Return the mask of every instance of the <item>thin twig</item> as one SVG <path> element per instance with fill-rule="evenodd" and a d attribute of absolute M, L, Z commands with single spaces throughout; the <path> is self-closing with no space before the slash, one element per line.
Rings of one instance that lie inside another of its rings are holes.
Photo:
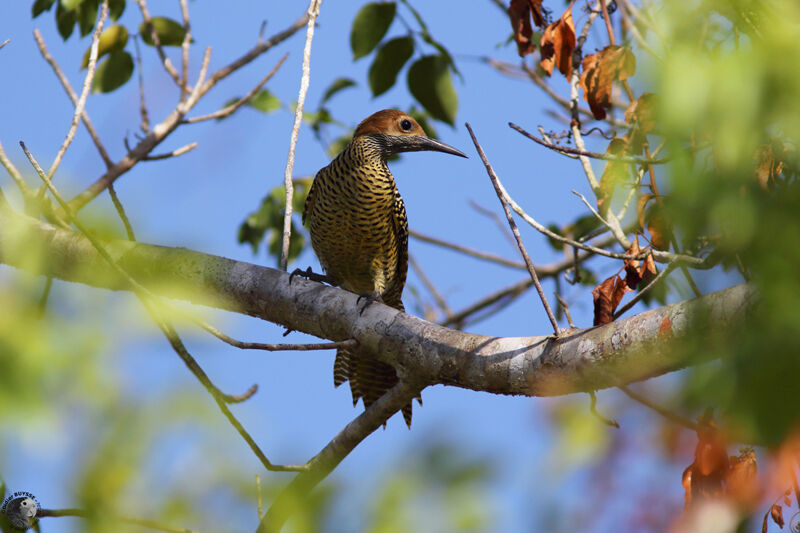
<path fill-rule="evenodd" d="M 288 57 L 288 53 L 286 53 L 266 76 L 249 92 L 244 96 L 232 104 L 214 112 L 209 114 L 184 119 L 183 123 L 194 123 L 212 119 L 219 119 L 224 118 L 230 115 L 242 106 L 248 103 L 271 78 L 272 78 Z"/>
<path fill-rule="evenodd" d="M 663 164 L 669 161 L 669 158 L 658 158 L 654 159 L 629 156 L 619 156 L 595 152 L 549 143 L 531 134 L 516 124 L 509 122 L 509 126 L 523 135 L 539 144 L 552 150 L 565 154 L 569 154 L 579 156 L 584 156 L 607 161 L 616 161 L 637 164 Z"/>
<path fill-rule="evenodd" d="M 205 322 L 192 318 L 193 322 L 203 329 L 224 342 L 232 346 L 242 349 L 246 349 L 270 351 L 303 351 L 324 350 L 346 348 L 354 348 L 358 343 L 353 339 L 335 342 L 300 344 L 271 344 L 240 341 L 229 336 Z"/>
<path fill-rule="evenodd" d="M 603 423 L 609 426 L 619 429 L 620 425 L 615 420 L 606 418 L 597 411 L 596 406 L 597 400 L 595 391 L 589 391 L 590 399 L 591 400 L 590 407 L 590 412 Z"/>
<path fill-rule="evenodd" d="M 110 185 L 108 189 L 113 204 L 125 228 L 127 236 L 130 241 L 136 241 L 132 226 L 123 206 L 118 197 L 113 185 Z"/>
<path fill-rule="evenodd" d="M 653 402 L 647 398 L 635 392 L 626 385 L 618 385 L 618 388 L 629 397 L 639 403 L 657 412 L 669 420 L 687 428 L 697 431 L 701 428 L 701 426 L 688 419 L 674 413 Z"/>
<path fill-rule="evenodd" d="M 466 318 L 506 298 L 510 298 L 511 301 L 532 286 L 532 280 L 528 278 L 515 284 L 490 294 L 458 312 L 440 324 L 444 326 L 451 326 L 465 323 Z M 583 261 L 592 256 L 593 252 L 581 251 L 575 259 L 571 257 L 554 264 L 537 267 L 536 270 L 540 278 L 556 276 L 567 269 L 572 268 L 575 263 Z M 597 244 L 597 247 L 609 245 L 616 241 L 611 236 Z"/>
<path fill-rule="evenodd" d="M 315 456 L 307 463 L 308 469 L 295 477 L 274 500 L 258 526 L 257 533 L 278 532 L 291 514 L 297 510 L 297 503 L 304 500 L 310 491 L 328 475 L 353 449 L 410 401 L 419 396 L 422 387 L 401 380 L 347 425 Z"/>
<path fill-rule="evenodd" d="M 524 263 L 507 259 L 491 253 L 469 248 L 459 244 L 447 241 L 418 232 L 414 230 L 410 230 L 409 235 L 418 240 L 439 246 L 459 252 L 469 256 L 499 264 L 505 266 L 523 270 L 527 270 Z"/>
<path fill-rule="evenodd" d="M 320 10 L 321 0 L 311 0 L 308 10 L 308 19 L 302 66 L 302 76 L 293 125 L 290 137 L 290 143 L 284 177 L 285 195 L 285 206 L 283 224 L 281 262 L 281 269 L 287 271 L 291 232 L 292 204 L 294 192 L 292 178 L 296 145 L 303 114 L 303 108 L 310 80 L 310 62 L 311 46 L 314 32 L 315 22 Z"/>
<path fill-rule="evenodd" d="M 195 530 L 170 526 L 151 520 L 122 515 L 110 515 L 103 513 L 104 519 L 108 519 L 168 533 L 199 533 Z M 94 511 L 90 511 L 74 508 L 67 508 L 63 509 L 37 509 L 36 518 L 51 517 L 74 517 L 89 518 L 95 516 Z"/>
<path fill-rule="evenodd" d="M 636 26 L 635 21 L 632 20 L 624 3 L 617 3 L 622 7 L 621 12 L 623 18 L 627 24 L 627 26 L 633 35 L 636 41 L 639 45 L 643 49 L 652 55 L 658 62 L 663 62 L 663 58 L 651 48 Z"/>
<path fill-rule="evenodd" d="M 0 49 L 1 49 L 7 45 L 11 40 L 10 39 L 6 39 L 3 43 L 0 44 Z"/>
<path fill-rule="evenodd" d="M 68 79 L 63 72 L 59 65 L 49 52 L 47 47 L 39 30 L 35 28 L 34 33 L 34 38 L 39 48 L 41 55 L 51 67 L 71 101 L 76 110 L 79 102 L 79 97 L 74 91 Z M 113 163 L 90 119 L 84 106 L 81 118 L 106 167 L 110 169 Z"/>
<path fill-rule="evenodd" d="M 155 28 L 152 23 L 152 20 L 147 8 L 146 1 L 144 0 L 136 0 L 136 1 L 140 8 L 144 20 L 146 31 L 150 31 L 150 36 L 161 60 L 161 62 L 169 76 L 170 76 L 178 87 L 181 87 L 181 83 L 180 76 L 170 60 L 166 55 Z"/>
<path fill-rule="evenodd" d="M 102 4 L 96 25 L 93 33 L 88 66 L 81 93 L 77 101 L 69 130 L 65 139 L 55 157 L 47 173 L 48 178 L 52 180 L 55 173 L 66 151 L 74 138 L 79 123 L 83 115 L 86 100 L 90 91 L 96 68 L 98 55 L 99 39 L 105 21 L 108 14 L 108 0 L 104 0 Z M 110 161 L 105 154 L 104 161 Z"/>
<path fill-rule="evenodd" d="M 191 33 L 191 27 L 187 1 L 185 0 L 180 0 L 180 5 L 185 33 L 183 41 L 181 45 L 182 54 L 181 55 L 181 62 L 182 70 L 180 82 L 181 94 L 180 99 L 185 101 L 188 91 L 188 79 L 189 57 L 189 49 L 192 38 Z"/>
<path fill-rule="evenodd" d="M 133 167 L 141 158 L 146 156 L 178 127 L 186 114 L 202 96 L 214 87 L 217 83 L 251 62 L 261 55 L 290 37 L 305 26 L 309 15 L 305 12 L 287 28 L 277 33 L 265 41 L 261 41 L 240 57 L 229 64 L 217 70 L 206 79 L 206 73 L 210 59 L 210 49 L 206 50 L 197 84 L 186 101 L 180 104 L 162 121 L 153 127 L 137 145 L 111 168 L 70 201 L 70 207 L 76 212 L 105 190 L 108 186 Z"/>
<path fill-rule="evenodd" d="M 134 43 L 136 55 L 137 73 L 139 90 L 140 110 L 141 121 L 140 126 L 141 130 L 146 133 L 149 133 L 150 129 L 149 116 L 146 104 L 144 84 L 142 67 L 141 54 L 138 36 L 134 35 Z"/>
<path fill-rule="evenodd" d="M 555 296 L 561 308 L 564 312 L 568 322 L 568 325 L 573 329 L 577 329 L 574 323 L 570 313 L 569 306 L 566 301 L 562 298 L 558 291 L 555 291 Z"/>
<path fill-rule="evenodd" d="M 678 265 L 674 262 L 669 264 L 649 283 L 644 287 L 628 302 L 614 313 L 613 318 L 615 320 L 629 310 L 654 286 L 659 282 Z"/>
<path fill-rule="evenodd" d="M 17 168 L 14 165 L 7 156 L 1 142 L 0 145 L 0 163 L 4 167 L 20 190 L 23 196 L 27 198 L 31 196 L 31 191 L 25 182 Z"/>
<path fill-rule="evenodd" d="M 574 190 L 570 191 L 580 198 L 587 207 L 592 213 L 606 228 L 613 232 L 613 228 L 604 217 L 602 217 L 599 213 L 587 200 L 584 195 Z"/>
<path fill-rule="evenodd" d="M 113 269 L 126 280 L 158 326 L 164 333 L 175 350 L 187 366 L 212 396 L 225 416 L 248 444 L 267 470 L 276 471 L 303 471 L 307 467 L 303 465 L 275 465 L 271 463 L 231 412 L 226 403 L 241 401 L 241 397 L 226 395 L 219 390 L 187 351 L 174 329 L 168 321 L 163 319 L 153 303 L 159 301 L 157 297 L 151 293 L 124 270 L 109 254 L 103 246 L 74 215 L 68 203 L 60 194 L 23 142 L 19 143 L 37 173 L 66 214 L 69 220 L 90 242 L 101 256 L 109 265 Z M 252 388 L 245 395 L 255 392 Z"/>
<path fill-rule="evenodd" d="M 452 312 L 446 301 L 436 288 L 435 286 L 425 273 L 424 271 L 412 255 L 409 255 L 409 261 L 410 265 L 436 302 L 443 314 L 447 317 L 451 316 Z"/>
<path fill-rule="evenodd" d="M 465 123 L 474 144 L 484 165 L 504 210 L 510 227 L 534 284 L 542 302 L 548 317 L 554 330 L 554 334 L 558 336 L 560 330 L 540 283 L 533 263 L 524 246 L 518 229 L 510 209 L 506 201 L 498 178 L 485 155 L 482 148 L 478 142 L 470 125 Z"/>
<path fill-rule="evenodd" d="M 508 240 L 512 247 L 516 247 L 516 243 L 513 236 L 510 232 L 507 226 L 494 211 L 491 210 L 482 206 L 473 200 L 469 200 L 469 205 L 476 211 L 492 220 L 506 239 Z M 524 269 L 524 264 L 520 263 L 518 264 Z"/>
<path fill-rule="evenodd" d="M 184 154 L 194 149 L 198 146 L 198 142 L 193 142 L 171 152 L 166 153 L 162 154 L 150 155 L 143 157 L 139 160 L 144 161 L 150 161 L 161 160 L 179 156 Z"/>

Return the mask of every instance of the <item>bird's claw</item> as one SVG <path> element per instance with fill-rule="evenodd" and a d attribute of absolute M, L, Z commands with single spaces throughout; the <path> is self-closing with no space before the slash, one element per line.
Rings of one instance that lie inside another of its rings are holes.
<path fill-rule="evenodd" d="M 300 276 L 310 280 L 315 281 L 322 283 L 327 283 L 333 285 L 331 278 L 327 276 L 322 274 L 318 274 L 313 272 L 310 266 L 305 270 L 297 268 L 290 274 L 289 281 L 290 286 L 292 281 L 295 276 Z"/>
<path fill-rule="evenodd" d="M 362 299 L 366 301 L 364 304 L 359 310 L 359 316 L 363 315 L 364 311 L 372 304 L 376 302 L 383 303 L 382 295 L 376 291 L 369 293 L 360 294 L 357 300 L 357 306 L 361 303 Z"/>

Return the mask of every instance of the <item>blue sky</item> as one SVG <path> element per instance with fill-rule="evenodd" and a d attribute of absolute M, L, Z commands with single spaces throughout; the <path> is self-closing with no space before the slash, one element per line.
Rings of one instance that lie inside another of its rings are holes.
<path fill-rule="evenodd" d="M 507 17 L 490 2 L 415 2 L 434 36 L 450 48 L 464 79 L 453 78 L 460 101 L 456 128 L 435 124 L 441 140 L 469 154 L 470 160 L 434 153 L 409 154 L 391 165 L 414 230 L 515 259 L 519 255 L 494 224 L 469 206 L 470 200 L 501 214 L 499 203 L 463 124 L 468 120 L 509 193 L 542 223 L 568 223 L 586 211 L 571 189 L 591 195 L 580 165 L 532 143 L 505 125 L 510 120 L 531 131 L 565 129 L 543 111 L 553 106 L 533 84 L 502 77 L 478 59 L 485 55 L 517 63 L 516 47 L 503 44 L 511 31 Z M 293 115 L 286 109 L 267 115 L 244 108 L 228 120 L 182 127 L 156 150 L 161 153 L 197 140 L 199 148 L 177 159 L 141 163 L 117 182 L 117 189 L 140 241 L 182 247 L 274 267 L 274 259 L 235 242 L 238 225 L 270 189 L 282 183 Z M 397 416 L 358 447 L 332 476 L 359 502 L 391 467 L 402 466 L 420 445 L 436 437 L 459 443 L 472 453 L 492 456 L 499 467 L 490 492 L 498 531 L 528 531 L 550 502 L 571 499 L 586 483 L 579 472 L 553 467 L 559 441 L 550 413 L 558 400 L 505 397 L 439 386 L 424 391 L 424 407 L 416 408 L 411 432 Z M 312 456 L 362 408 L 352 408 L 347 388 L 333 389 L 331 374 L 333 352 L 252 354 L 231 348 L 188 327 L 182 329 L 187 345 L 213 380 L 225 391 L 239 392 L 258 382 L 260 393 L 234 410 L 273 462 L 301 463 Z M 13 161 L 34 182 L 16 142 L 23 139 L 40 161 L 50 162 L 63 138 L 72 115 L 72 106 L 33 42 L 32 29 L 38 28 L 75 88 L 81 85 L 79 62 L 89 42 L 74 35 L 65 44 L 56 33 L 51 12 L 31 21 L 29 1 L 4 2 L 0 19 L 0 41 L 12 39 L 0 53 L 0 139 Z M 51 313 L 91 309 L 107 341 L 101 366 L 130 398 L 157 397 L 174 388 L 195 391 L 202 410 L 220 418 L 212 424 L 230 453 L 229 460 L 250 471 L 281 480 L 283 474 L 267 474 L 222 417 L 129 294 L 117 295 L 56 281 L 51 299 Z M 345 75 L 360 85 L 337 95 L 330 106 L 335 117 L 353 126 L 379 108 L 406 107 L 412 101 L 402 75 L 392 90 L 373 100 L 365 82 L 371 56 L 352 62 L 348 32 L 359 3 L 324 2 L 313 44 L 308 108 L 313 110 L 331 81 Z M 52 422 L 0 437 L 0 466 L 11 489 L 33 491 L 46 507 L 71 507 L 71 456 L 83 447 L 78 416 L 70 422 Z M 191 2 L 194 47 L 191 74 L 195 78 L 204 46 L 212 45 L 211 70 L 224 65 L 254 45 L 262 20 L 267 20 L 267 36 L 289 25 L 306 7 L 305 2 L 233 2 L 223 3 Z M 412 239 L 409 250 L 456 311 L 495 290 L 526 278 L 526 273 L 474 260 Z M 680 469 L 664 464 L 646 450 L 655 415 L 626 406 L 618 392 L 599 393 L 599 405 L 618 418 L 634 443 L 635 465 L 619 477 L 619 502 L 625 502 L 654 480 L 664 483 L 667 499 L 681 502 Z M 287 104 L 297 99 L 304 34 L 300 33 L 215 87 L 192 114 L 204 114 L 245 93 L 288 51 L 289 59 L 267 87 Z M 134 79 L 118 92 L 90 96 L 87 108 L 114 160 L 124 155 L 123 138 L 138 132 L 138 93 Z M 550 327 L 537 296 L 531 291 L 500 313 L 468 330 L 499 336 L 548 334 Z M 102 164 L 83 127 L 57 173 L 56 184 L 70 198 L 102 174 Z M 191 475 L 193 451 L 202 434 L 186 430 L 164 446 L 157 470 L 143 473 L 142 484 L 158 485 L 171 476 Z M 160 121 L 176 102 L 176 91 L 150 48 L 144 47 L 144 71 L 151 122 Z M 235 337 L 251 341 L 280 342 L 282 330 L 266 322 L 208 310 L 207 319 Z M 301 128 L 295 166 L 296 176 L 313 174 L 330 160 L 308 127 Z M 591 326 L 592 306 L 590 288 L 562 284 L 578 327 Z M 527 248 L 537 265 L 561 259 L 538 233 L 521 226 Z M 178 2 L 151 3 L 150 13 L 179 19 Z M 140 24 L 139 10 L 130 2 L 120 22 L 132 29 Z M 48 520 L 46 531 L 74 531 L 78 521 Z M 619 264 L 597 261 L 600 280 L 618 270 Z M 111 213 L 110 200 L 103 194 L 88 211 Z M 310 250 L 301 256 L 295 266 L 319 268 Z M 550 84 L 562 94 L 568 94 L 566 82 L 556 74 Z M 293 332 L 286 342 L 309 342 L 312 338 Z M 13 187 L 6 175 L 0 175 L 0 184 L 8 195 Z M 388 35 L 401 36 L 405 30 L 396 20 Z M 242 530 L 256 527 L 250 515 L 241 522 Z M 704 289 L 717 288 L 714 281 L 699 276 Z M 586 19 L 577 6 L 574 12 L 577 27 Z M 413 272 L 408 283 L 425 292 Z M 588 529 L 605 530 L 613 524 L 595 523 Z M 547 280 L 544 287 L 552 302 L 553 282 Z M 2 279 L 13 279 L 8 267 L 1 267 Z M 413 312 L 412 298 L 406 293 L 406 307 Z"/>

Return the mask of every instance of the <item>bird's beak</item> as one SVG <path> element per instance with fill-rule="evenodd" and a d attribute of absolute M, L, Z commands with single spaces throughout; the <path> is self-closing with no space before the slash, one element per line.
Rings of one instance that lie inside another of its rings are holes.
<path fill-rule="evenodd" d="M 455 148 L 437 140 L 424 136 L 414 135 L 416 136 L 392 136 L 392 144 L 395 152 L 421 151 L 437 151 L 467 158 L 468 156 Z"/>

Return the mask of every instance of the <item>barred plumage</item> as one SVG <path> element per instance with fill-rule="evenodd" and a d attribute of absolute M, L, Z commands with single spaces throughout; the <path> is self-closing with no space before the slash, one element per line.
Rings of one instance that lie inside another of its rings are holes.
<path fill-rule="evenodd" d="M 360 295 L 377 295 L 389 306 L 403 311 L 402 294 L 408 269 L 408 227 L 404 205 L 386 161 L 393 154 L 406 151 L 435 150 L 467 157 L 456 149 L 427 137 L 421 127 L 407 114 L 395 110 L 384 110 L 370 116 L 359 125 L 351 142 L 332 162 L 317 173 L 307 198 L 302 220 L 309 226 L 312 245 L 321 265 L 334 284 Z M 334 366 L 334 386 L 349 380 L 354 404 L 361 398 L 367 408 L 398 381 L 393 367 L 360 350 L 338 350 Z M 411 403 L 402 410 L 407 425 L 411 424 Z"/>

